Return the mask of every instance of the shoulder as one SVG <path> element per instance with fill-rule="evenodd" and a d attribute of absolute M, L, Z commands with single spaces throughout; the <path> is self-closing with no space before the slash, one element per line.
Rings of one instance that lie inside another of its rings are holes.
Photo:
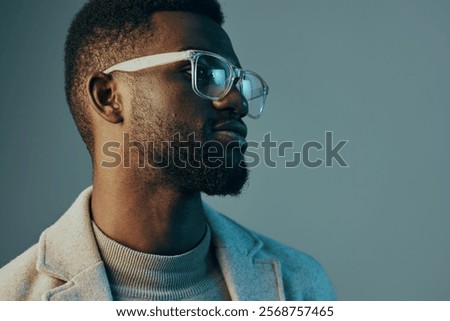
<path fill-rule="evenodd" d="M 39 273 L 36 267 L 38 254 L 38 245 L 35 244 L 16 258 L 0 269 L 0 300 L 40 300 L 40 298 L 42 291 L 34 291 L 37 289 L 36 285 L 40 285 L 39 288 L 43 286 L 47 288 L 51 288 L 55 286 L 55 280 Z"/>
<path fill-rule="evenodd" d="M 235 250 L 244 248 L 253 249 L 249 251 L 254 251 L 254 260 L 261 261 L 272 261 L 277 262 L 283 283 L 284 290 L 287 300 L 334 300 L 336 299 L 333 287 L 330 280 L 321 264 L 311 256 L 307 254 L 259 233 L 253 231 L 243 226 L 226 216 L 208 208 L 207 210 L 209 221 L 215 228 L 215 232 L 228 250 Z"/>
<path fill-rule="evenodd" d="M 10 291 L 17 287 L 21 287 L 22 284 L 16 284 L 18 280 L 22 280 L 24 285 L 28 280 L 32 279 L 36 272 L 37 252 L 37 243 L 0 269 L 0 288 L 1 294 L 0 299 L 3 299 L 3 295 L 6 291 Z M 14 287 L 11 285 L 16 285 Z"/>
<path fill-rule="evenodd" d="M 252 232 L 255 237 L 262 241 L 261 256 L 274 257 L 279 260 L 284 282 L 286 296 L 296 297 L 297 289 L 302 289 L 302 300 L 336 300 L 335 293 L 331 282 L 327 274 L 321 264 L 313 257 L 308 254 L 281 243 L 258 233 Z"/>

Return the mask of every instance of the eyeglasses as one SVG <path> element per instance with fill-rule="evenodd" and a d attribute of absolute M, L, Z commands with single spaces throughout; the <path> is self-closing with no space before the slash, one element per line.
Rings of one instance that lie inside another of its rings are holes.
<path fill-rule="evenodd" d="M 117 64 L 103 71 L 103 73 L 108 74 L 114 71 L 132 72 L 185 60 L 191 61 L 192 85 L 193 91 L 200 97 L 211 100 L 218 100 L 226 96 L 235 85 L 247 102 L 248 106 L 248 114 L 252 119 L 257 119 L 261 116 L 265 103 L 269 88 L 265 81 L 257 74 L 251 71 L 245 70 L 235 66 L 219 55 L 211 52 L 199 50 L 188 50 L 184 51 L 159 54 L 137 58 Z"/>

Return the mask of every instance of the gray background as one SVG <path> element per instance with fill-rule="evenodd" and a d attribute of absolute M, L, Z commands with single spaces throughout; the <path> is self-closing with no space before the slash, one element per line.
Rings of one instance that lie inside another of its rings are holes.
<path fill-rule="evenodd" d="M 217 208 L 249 227 L 311 254 L 323 264 L 331 277 L 340 300 L 450 300 L 449 213 L 450 172 L 447 166 L 450 154 L 450 110 L 450 0 L 380 0 L 376 1 L 346 0 L 271 1 L 252 0 L 234 1 L 222 1 L 227 20 L 225 25 L 243 65 L 260 73 L 272 87 L 267 108 L 260 121 L 248 121 L 251 140 L 260 141 L 265 133 L 271 132 L 274 141 L 294 141 L 296 152 L 309 140 L 324 142 L 325 131 L 333 131 L 335 140 L 350 140 L 340 153 L 351 166 L 310 169 L 303 166 L 287 169 L 279 157 L 276 169 L 262 165 L 252 170 L 250 186 L 240 198 L 206 198 Z M 63 45 L 69 22 L 84 1 L 39 0 L 0 0 L 0 123 L 2 156 L 0 160 L 0 265 L 4 264 L 37 241 L 40 232 L 62 214 L 82 189 L 90 184 L 91 174 L 89 158 L 71 118 L 63 93 Z M 323 157 L 323 152 L 317 152 L 311 156 Z"/>

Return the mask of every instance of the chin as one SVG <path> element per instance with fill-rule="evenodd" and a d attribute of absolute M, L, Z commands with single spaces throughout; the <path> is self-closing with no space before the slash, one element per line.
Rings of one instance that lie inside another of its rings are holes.
<path fill-rule="evenodd" d="M 230 168 L 223 166 L 217 167 L 215 168 L 206 166 L 199 168 L 194 167 L 181 169 L 176 167 L 170 167 L 165 169 L 166 173 L 166 179 L 183 191 L 187 193 L 198 192 L 202 192 L 208 195 L 228 196 L 237 196 L 241 193 L 248 180 L 249 172 L 244 162 L 240 163 L 244 165 L 237 165 Z"/>
<path fill-rule="evenodd" d="M 219 195 L 223 196 L 227 195 L 236 196 L 240 194 L 246 184 L 249 175 L 242 148 L 234 146 L 228 146 L 224 151 L 223 144 L 213 141 L 207 144 L 201 155 L 196 154 L 196 150 L 193 145 L 189 149 L 175 147 L 173 154 L 168 155 L 169 166 L 163 168 L 165 183 L 170 183 L 180 190 L 187 193 L 198 192 L 203 192 L 209 195 Z M 186 164 L 188 166 L 176 166 L 175 159 L 180 160 L 182 164 Z"/>
<path fill-rule="evenodd" d="M 226 168 L 222 171 L 215 171 L 206 176 L 210 178 L 204 181 L 205 185 L 203 187 L 201 191 L 211 196 L 215 195 L 220 196 L 235 196 L 240 195 L 243 189 L 246 185 L 248 181 L 248 169 L 244 166 L 239 166 L 231 168 Z"/>

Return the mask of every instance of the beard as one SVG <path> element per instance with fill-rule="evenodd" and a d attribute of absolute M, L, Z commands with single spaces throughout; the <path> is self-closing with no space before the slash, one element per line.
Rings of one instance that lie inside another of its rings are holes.
<path fill-rule="evenodd" d="M 179 140 L 180 136 L 177 134 L 172 141 L 168 153 L 153 153 L 154 166 L 159 166 L 162 170 L 166 179 L 171 183 L 186 192 L 203 192 L 209 195 L 219 195 L 223 196 L 228 195 L 236 196 L 240 194 L 248 179 L 248 169 L 244 160 L 242 148 L 232 144 L 227 146 L 217 141 L 200 142 L 195 140 L 195 135 L 191 134 L 185 139 Z M 155 162 L 155 157 L 163 162 Z"/>
<path fill-rule="evenodd" d="M 185 193 L 203 192 L 209 195 L 227 195 L 238 196 L 248 181 L 249 172 L 244 159 L 244 147 L 233 143 L 227 144 L 217 141 L 209 141 L 203 137 L 201 128 L 193 126 L 191 123 L 173 119 L 154 112 L 150 113 L 148 105 L 143 107 L 145 99 L 142 95 L 138 98 L 132 113 L 132 123 L 131 138 L 142 144 L 146 145 L 146 150 L 139 149 L 139 156 L 147 160 L 144 168 L 140 170 L 140 176 L 147 180 L 148 184 L 154 186 L 158 184 L 169 185 L 178 190 Z"/>

